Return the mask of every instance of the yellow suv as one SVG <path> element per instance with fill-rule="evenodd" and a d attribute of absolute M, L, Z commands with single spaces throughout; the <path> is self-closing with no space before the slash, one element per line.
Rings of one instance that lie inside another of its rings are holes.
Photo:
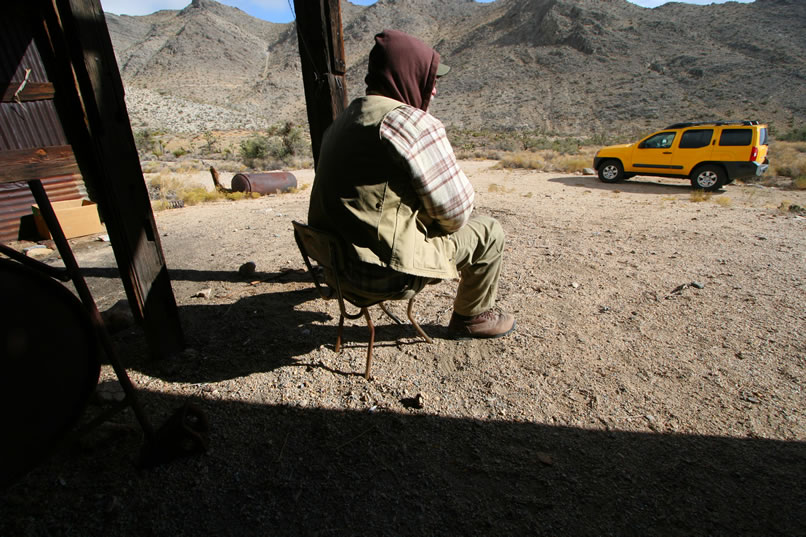
<path fill-rule="evenodd" d="M 597 152 L 594 159 L 594 166 L 601 182 L 614 183 L 638 175 L 642 175 L 690 179 L 693 188 L 712 191 L 737 179 L 745 179 L 762 175 L 768 168 L 768 127 L 756 121 L 735 122 L 681 123 L 675 124 L 633 143 L 604 147 Z"/>

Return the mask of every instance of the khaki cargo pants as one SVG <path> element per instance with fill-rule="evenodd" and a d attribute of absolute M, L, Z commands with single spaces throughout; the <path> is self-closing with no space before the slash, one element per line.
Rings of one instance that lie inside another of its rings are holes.
<path fill-rule="evenodd" d="M 485 216 L 474 216 L 456 233 L 443 237 L 432 239 L 447 257 L 452 257 L 460 275 L 460 282 L 454 302 L 454 311 L 460 315 L 474 316 L 493 308 L 496 298 L 505 242 L 504 231 L 496 219 Z M 355 267 L 341 281 L 342 290 L 346 297 L 359 304 L 371 304 L 384 300 L 408 298 L 428 284 L 441 281 L 408 275 L 370 265 Z"/>
<path fill-rule="evenodd" d="M 484 216 L 474 216 L 458 231 L 446 238 L 455 243 L 456 251 L 454 260 L 460 275 L 459 287 L 454 302 L 454 313 L 467 316 L 475 316 L 494 307 L 502 264 L 505 236 L 502 227 L 495 218 Z"/>

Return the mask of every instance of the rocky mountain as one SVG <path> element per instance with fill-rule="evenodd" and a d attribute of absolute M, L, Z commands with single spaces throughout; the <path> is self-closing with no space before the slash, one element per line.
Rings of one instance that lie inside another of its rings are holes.
<path fill-rule="evenodd" d="M 584 135 L 650 129 L 681 120 L 731 119 L 759 119 L 784 132 L 806 121 L 806 3 L 801 0 L 757 0 L 749 4 L 731 2 L 707 6 L 673 3 L 649 10 L 622 0 L 499 0 L 485 5 L 469 0 L 381 0 L 369 7 L 342 1 L 345 50 L 348 62 L 347 85 L 350 98 L 363 94 L 363 78 L 373 35 L 385 27 L 407 31 L 434 46 L 453 69 L 442 81 L 431 111 L 447 125 L 472 129 L 538 129 L 553 133 Z M 263 127 L 285 121 L 304 123 L 306 116 L 295 24 L 272 24 L 211 0 L 194 0 L 184 9 L 137 17 L 106 15 L 126 90 L 133 126 L 192 131 Z"/>

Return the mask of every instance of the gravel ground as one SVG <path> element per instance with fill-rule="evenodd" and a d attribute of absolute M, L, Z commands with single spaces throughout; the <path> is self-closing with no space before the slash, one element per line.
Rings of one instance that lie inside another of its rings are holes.
<path fill-rule="evenodd" d="M 294 193 L 160 211 L 156 216 L 189 349 L 171 360 L 149 360 L 140 330 L 130 327 L 112 336 L 150 417 L 158 426 L 187 401 L 203 410 L 210 426 L 208 451 L 147 470 L 135 467 L 143 436 L 129 410 L 59 452 L 2 494 L 0 535 L 680 535 L 806 535 L 806 337 L 806 220 L 796 208 L 806 206 L 806 192 L 734 184 L 698 203 L 686 182 L 642 177 L 608 186 L 589 176 L 499 170 L 489 161 L 462 162 L 478 193 L 477 212 L 500 219 L 509 242 L 497 305 L 517 315 L 518 331 L 503 340 L 458 342 L 444 338 L 456 281 L 430 286 L 417 298 L 416 315 L 435 343 L 423 343 L 409 326 L 395 326 L 376 310 L 377 337 L 372 380 L 362 378 L 368 331 L 361 322 L 347 323 L 343 352 L 334 353 L 338 306 L 318 299 L 291 235 L 291 220 L 305 220 L 311 171 L 294 172 L 303 188 Z M 110 246 L 91 237 L 73 243 L 101 311 L 123 299 Z M 114 389 L 115 375 L 104 365 L 100 386 Z M 254 261 L 256 273 L 239 275 L 239 266 Z M 94 414 L 105 404 L 98 397 L 87 411 Z"/>

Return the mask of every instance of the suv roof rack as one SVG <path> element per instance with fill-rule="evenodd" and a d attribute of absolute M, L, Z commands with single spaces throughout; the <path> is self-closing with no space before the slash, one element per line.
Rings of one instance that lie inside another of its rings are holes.
<path fill-rule="evenodd" d="M 721 126 L 728 125 L 735 125 L 750 126 L 759 124 L 759 120 L 741 120 L 739 121 L 716 121 L 694 122 L 684 122 L 676 123 L 666 127 L 665 129 L 677 129 L 705 125 Z"/>

